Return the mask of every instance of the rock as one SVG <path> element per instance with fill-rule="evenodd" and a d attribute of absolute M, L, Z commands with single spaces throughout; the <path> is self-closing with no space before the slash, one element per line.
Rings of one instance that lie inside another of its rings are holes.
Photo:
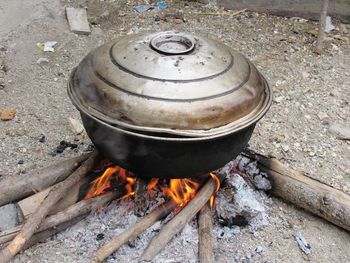
<path fill-rule="evenodd" d="M 282 96 L 277 96 L 279 97 L 275 97 L 273 100 L 277 103 L 279 103 L 283 101 L 284 99 L 284 97 Z"/>
<path fill-rule="evenodd" d="M 13 204 L 6 204 L 8 205 L 1 206 L 0 209 L 0 232 L 11 228 L 16 226 L 19 222 L 17 210 L 16 206 Z"/>
<path fill-rule="evenodd" d="M 330 117 L 325 113 L 323 112 L 319 112 L 317 115 L 320 120 L 322 121 L 327 119 L 328 118 Z"/>
<path fill-rule="evenodd" d="M 281 147 L 284 152 L 288 152 L 289 150 L 289 146 L 285 144 L 281 144 Z"/>
<path fill-rule="evenodd" d="M 69 25 L 71 31 L 77 34 L 90 34 L 91 30 L 88 22 L 86 9 L 84 8 L 80 8 L 66 7 L 66 14 Z"/>
<path fill-rule="evenodd" d="M 14 108 L 10 108 L 2 110 L 0 112 L 0 120 L 4 121 L 8 121 L 13 119 L 16 115 L 16 109 Z"/>
<path fill-rule="evenodd" d="M 46 136 L 45 135 L 41 135 L 40 139 L 39 137 L 39 142 L 44 143 L 46 142 Z"/>
<path fill-rule="evenodd" d="M 336 136 L 336 138 L 344 140 L 350 140 L 350 123 L 342 122 L 338 122 L 331 124 L 329 128 L 330 133 Z"/>
<path fill-rule="evenodd" d="M 298 244 L 300 249 L 307 255 L 311 253 L 311 247 L 307 240 L 304 238 L 300 232 L 298 232 L 295 236 L 295 240 L 296 240 Z"/>
<path fill-rule="evenodd" d="M 259 246 L 257 246 L 255 250 L 256 253 L 261 254 L 263 251 L 263 247 Z"/>

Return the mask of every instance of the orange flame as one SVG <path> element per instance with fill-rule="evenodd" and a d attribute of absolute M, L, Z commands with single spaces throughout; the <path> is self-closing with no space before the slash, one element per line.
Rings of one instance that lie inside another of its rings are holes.
<path fill-rule="evenodd" d="M 153 189 L 158 183 L 159 182 L 159 178 L 153 178 L 149 184 L 147 186 L 147 190 L 149 191 Z"/>
<path fill-rule="evenodd" d="M 181 207 L 185 205 L 194 197 L 197 190 L 200 184 L 196 182 L 189 179 L 171 179 L 169 185 L 169 187 L 161 187 L 162 190 L 164 194 L 170 197 Z"/>
<path fill-rule="evenodd" d="M 136 181 L 135 177 L 129 176 L 132 175 L 124 169 L 118 166 L 114 166 L 112 167 L 108 167 L 100 177 L 91 182 L 90 187 L 87 193 L 84 198 L 86 200 L 104 194 L 107 190 L 111 188 L 112 184 L 112 179 L 116 180 L 118 185 L 124 184 L 125 189 L 127 193 L 119 199 L 124 199 L 134 194 L 133 187 Z M 113 174 L 115 177 L 113 178 Z"/>
<path fill-rule="evenodd" d="M 215 192 L 210 198 L 210 199 L 209 203 L 211 208 L 212 208 L 215 200 L 215 195 L 218 191 L 220 189 L 221 183 L 217 175 L 213 173 L 210 173 L 211 178 L 217 182 L 217 186 Z"/>

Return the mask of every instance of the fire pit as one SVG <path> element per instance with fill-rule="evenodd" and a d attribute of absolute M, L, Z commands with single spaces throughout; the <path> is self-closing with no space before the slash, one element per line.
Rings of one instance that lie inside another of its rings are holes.
<path fill-rule="evenodd" d="M 239 154 L 249 140 L 256 123 L 267 111 L 271 103 L 271 91 L 266 81 L 250 61 L 237 52 L 217 41 L 184 33 L 169 31 L 158 33 L 145 33 L 123 37 L 102 46 L 91 52 L 72 73 L 68 87 L 68 93 L 72 101 L 80 112 L 85 127 L 89 136 L 101 153 L 121 166 L 143 177 L 180 178 L 201 176 L 221 167 Z"/>

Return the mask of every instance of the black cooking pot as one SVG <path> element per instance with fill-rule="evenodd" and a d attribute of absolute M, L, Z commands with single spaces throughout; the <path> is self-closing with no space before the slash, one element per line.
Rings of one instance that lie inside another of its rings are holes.
<path fill-rule="evenodd" d="M 207 38 L 172 31 L 157 33 L 146 33 L 124 37 L 102 46 L 91 52 L 72 73 L 68 87 L 68 93 L 72 101 L 81 113 L 83 123 L 90 138 L 101 153 L 124 168 L 134 172 L 140 177 L 179 178 L 199 176 L 219 168 L 237 156 L 248 143 L 256 123 L 267 111 L 271 103 L 272 96 L 268 84 L 252 63 L 240 54 L 221 43 Z"/>

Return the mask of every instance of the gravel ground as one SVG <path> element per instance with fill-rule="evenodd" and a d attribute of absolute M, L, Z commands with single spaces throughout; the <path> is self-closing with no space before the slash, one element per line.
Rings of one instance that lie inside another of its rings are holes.
<path fill-rule="evenodd" d="M 10 174 L 48 165 L 53 162 L 73 156 L 87 149 L 90 141 L 75 135 L 69 126 L 68 117 L 79 118 L 66 93 L 66 83 L 71 69 L 92 49 L 106 41 L 122 35 L 149 30 L 166 30 L 175 29 L 204 34 L 222 41 L 244 54 L 255 64 L 268 80 L 274 92 L 274 103 L 266 117 L 259 123 L 250 142 L 250 147 L 256 151 L 275 156 L 296 169 L 306 172 L 316 179 L 350 194 L 350 142 L 337 138 L 339 132 L 349 132 L 350 118 L 350 45 L 350 26 L 334 21 L 336 29 L 327 35 L 324 53 L 319 57 L 312 51 L 317 23 L 302 19 L 277 17 L 248 12 L 235 16 L 211 16 L 195 14 L 202 12 L 217 12 L 215 8 L 192 2 L 172 2 L 165 11 L 152 10 L 142 15 L 134 14 L 127 2 L 105 1 L 57 1 L 41 0 L 31 1 L 5 0 L 0 2 L 0 59 L 2 66 L 0 72 L 0 109 L 17 108 L 16 117 L 10 121 L 0 121 L 0 174 Z M 270 224 L 259 231 L 253 232 L 243 228 L 233 238 L 216 240 L 216 261 L 221 262 L 350 262 L 350 237 L 348 233 L 315 217 L 277 199 L 271 198 L 269 209 Z M 109 239 L 115 232 L 117 213 L 125 213 L 126 222 L 120 222 L 119 228 L 125 227 L 134 216 L 118 204 L 97 215 L 91 215 L 85 220 L 46 243 L 34 246 L 17 257 L 15 262 L 86 262 L 86 247 L 96 247 L 100 245 L 93 237 L 102 231 Z M 75 35 L 69 31 L 64 13 L 65 5 L 76 6 L 87 6 L 93 34 L 87 36 Z M 196 262 L 196 227 L 193 223 L 187 227 L 181 236 L 186 254 L 192 255 L 191 262 Z M 182 249 L 170 244 L 159 258 L 169 260 L 160 262 L 188 262 L 189 257 L 180 256 Z M 299 230 L 310 243 L 312 248 L 308 256 L 302 253 L 293 237 Z M 62 153 L 52 157 L 52 151 L 63 140 L 78 144 L 77 149 L 67 149 Z M 54 53 L 46 53 L 36 47 L 36 42 L 58 41 Z M 137 262 L 125 256 L 134 250 L 125 248 L 114 254 L 115 262 Z M 182 13 L 185 19 L 185 23 L 178 19 L 171 19 L 167 22 L 159 21 L 158 17 L 165 13 L 169 14 Z M 46 58 L 49 62 L 37 64 L 38 58 Z M 110 221 L 110 230 L 100 229 Z M 254 252 L 258 246 L 263 248 L 261 253 Z M 66 243 L 60 236 L 68 238 Z"/>

